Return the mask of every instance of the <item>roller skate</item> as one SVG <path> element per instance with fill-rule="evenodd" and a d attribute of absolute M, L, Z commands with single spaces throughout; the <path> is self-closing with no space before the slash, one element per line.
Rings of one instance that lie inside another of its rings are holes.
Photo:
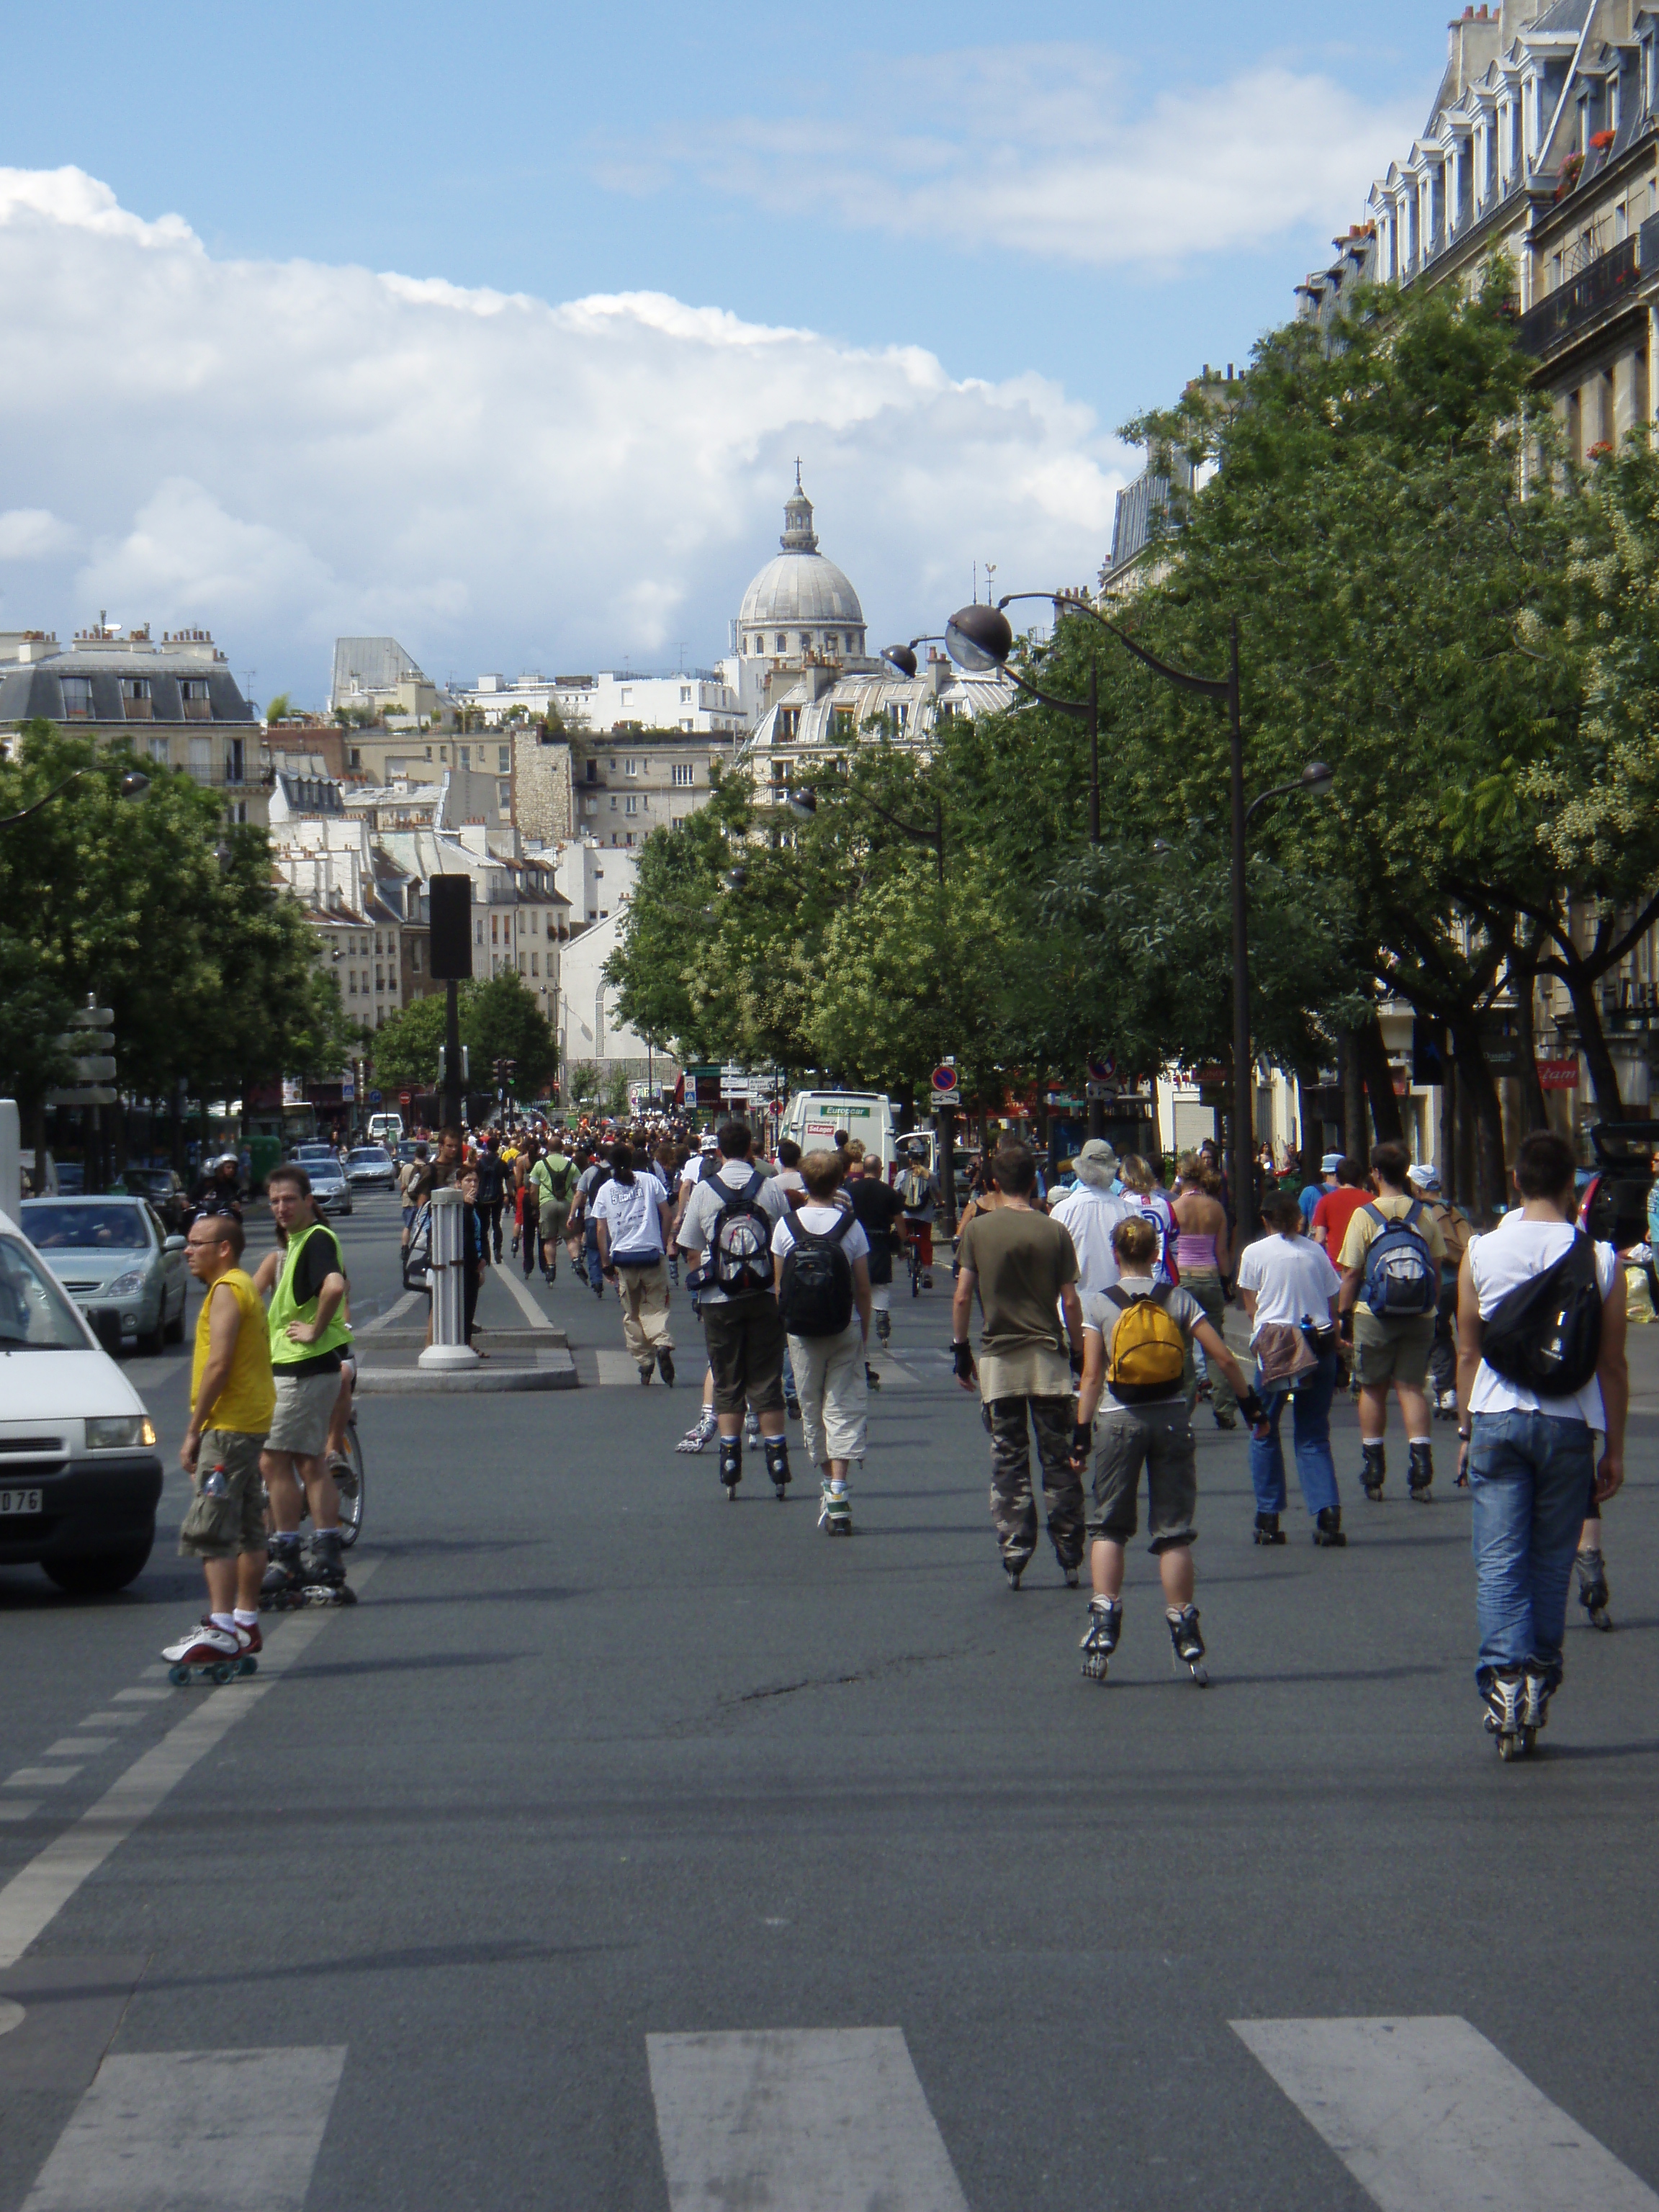
<path fill-rule="evenodd" d="M 1089 1624 L 1079 1646 L 1083 1653 L 1082 1673 L 1087 1678 L 1103 1682 L 1107 1677 L 1109 1660 L 1116 1648 L 1121 1632 L 1122 1607 L 1121 1602 L 1096 1595 L 1091 1601 Z"/>
<path fill-rule="evenodd" d="M 1577 1552 L 1577 1601 L 1585 1610 L 1589 1623 L 1600 1632 L 1609 1632 L 1614 1627 L 1608 1610 L 1609 1591 L 1603 1554 L 1598 1547 L 1586 1547 Z"/>
<path fill-rule="evenodd" d="M 703 1407 L 697 1421 L 675 1447 L 678 1453 L 699 1456 L 718 1433 L 716 1418 L 711 1407 Z"/>
<path fill-rule="evenodd" d="M 1207 1686 L 1209 1679 L 1205 1662 L 1206 1648 L 1199 1626 L 1200 1616 L 1196 1608 L 1190 1604 L 1176 1611 L 1166 1610 L 1166 1618 L 1171 1637 L 1175 1663 L 1188 1667 L 1194 1681 L 1200 1686 Z"/>
<path fill-rule="evenodd" d="M 274 1535 L 270 1542 L 269 1563 L 259 1589 L 260 1609 L 288 1610 L 304 1604 L 307 1577 L 302 1567 L 300 1538 L 296 1535 Z"/>
<path fill-rule="evenodd" d="M 853 1520 L 849 1500 L 844 1486 L 836 1488 L 825 1480 L 821 1488 L 821 1507 L 817 1526 L 831 1535 L 850 1535 L 853 1532 Z"/>
<path fill-rule="evenodd" d="M 209 1680 L 222 1686 L 241 1674 L 256 1672 L 257 1661 L 236 1633 L 225 1631 L 209 1620 L 194 1626 L 173 1644 L 164 1648 L 161 1656 L 168 1664 L 168 1680 L 174 1686 L 184 1686 L 193 1681 Z"/>
<path fill-rule="evenodd" d="M 1386 1451 L 1384 1443 L 1363 1443 L 1362 1485 L 1366 1498 L 1372 1502 L 1380 1502 L 1382 1497 L 1386 1476 Z"/>
<path fill-rule="evenodd" d="M 1423 1504 L 1431 1503 L 1434 1472 L 1431 1444 L 1426 1442 L 1413 1442 L 1410 1445 L 1410 1463 L 1408 1477 L 1408 1493 L 1411 1502 Z"/>
<path fill-rule="evenodd" d="M 719 1442 L 719 1479 L 726 1490 L 728 1502 L 735 1502 L 737 1489 L 742 1476 L 742 1440 L 738 1437 L 720 1437 Z"/>
<path fill-rule="evenodd" d="M 1548 1703 L 1559 1685 L 1559 1680 L 1538 1662 L 1529 1661 L 1524 1668 L 1522 1707 L 1522 1719 L 1528 1749 L 1532 1748 L 1538 1730 L 1547 1724 Z"/>
<path fill-rule="evenodd" d="M 1023 1575 L 1032 1555 L 1029 1551 L 1023 1553 L 1004 1552 L 1002 1563 L 1011 1590 L 1016 1591 L 1019 1589 Z"/>
<path fill-rule="evenodd" d="M 1279 1514 L 1258 1511 L 1255 1518 L 1254 1541 L 1255 1545 L 1267 1547 L 1283 1546 L 1288 1540 L 1279 1526 Z"/>
<path fill-rule="evenodd" d="M 672 1347 L 662 1346 L 657 1350 L 656 1361 L 658 1372 L 664 1385 L 671 1388 L 675 1385 L 676 1373 Z"/>
<path fill-rule="evenodd" d="M 346 1605 L 356 1603 L 356 1594 L 347 1584 L 341 1539 L 338 1530 L 317 1531 L 309 1547 L 308 1576 L 304 1592 L 305 1601 L 311 1603 Z"/>
<path fill-rule="evenodd" d="M 1345 1548 L 1347 1539 L 1341 1528 L 1340 1506 L 1320 1510 L 1316 1518 L 1311 1539 L 1317 1548 Z"/>
<path fill-rule="evenodd" d="M 1066 1587 L 1073 1589 L 1079 1587 L 1080 1562 L 1070 1561 L 1057 1554 Z"/>
<path fill-rule="evenodd" d="M 884 1310 L 876 1315 L 877 1334 L 878 1342 L 884 1351 L 890 1342 L 890 1314 Z"/>
<path fill-rule="evenodd" d="M 881 1379 L 878 1370 L 866 1360 L 865 1365 L 865 1375 L 867 1389 L 875 1391 L 881 1389 Z"/>
<path fill-rule="evenodd" d="M 769 1479 L 773 1482 L 778 1501 L 783 1502 L 791 1478 L 787 1437 L 781 1437 L 763 1438 L 765 1461 Z"/>
<path fill-rule="evenodd" d="M 1507 1763 L 1524 1755 L 1533 1748 L 1537 1724 L 1528 1725 L 1526 1717 L 1528 1684 L 1522 1668 L 1513 1667 L 1495 1672 L 1483 1691 L 1487 1708 L 1485 1728 L 1495 1738 L 1499 1759 Z"/>

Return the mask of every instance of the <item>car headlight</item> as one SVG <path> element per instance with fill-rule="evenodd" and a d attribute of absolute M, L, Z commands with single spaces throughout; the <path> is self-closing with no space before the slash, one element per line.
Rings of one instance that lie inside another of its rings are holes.
<path fill-rule="evenodd" d="M 144 1273 L 141 1269 L 129 1272 L 106 1284 L 100 1295 L 107 1297 L 123 1297 L 141 1294 L 144 1285 Z"/>
<path fill-rule="evenodd" d="M 155 1445 L 157 1435 L 153 1424 L 145 1415 L 92 1418 L 85 1422 L 86 1445 L 88 1449 L 131 1449 Z"/>

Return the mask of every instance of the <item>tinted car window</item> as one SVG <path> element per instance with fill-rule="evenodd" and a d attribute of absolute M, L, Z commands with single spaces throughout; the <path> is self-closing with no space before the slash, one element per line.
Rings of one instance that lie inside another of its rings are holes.
<path fill-rule="evenodd" d="M 60 1249 L 143 1251 L 151 1249 L 146 1218 L 148 1210 L 139 1204 L 115 1205 L 94 1201 L 70 1205 L 37 1200 L 25 1203 L 21 1212 L 32 1242 L 41 1250 Z"/>

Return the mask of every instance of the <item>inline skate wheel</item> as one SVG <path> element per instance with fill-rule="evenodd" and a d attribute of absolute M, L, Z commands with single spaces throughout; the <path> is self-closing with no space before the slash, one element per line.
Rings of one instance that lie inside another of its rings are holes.
<path fill-rule="evenodd" d="M 228 1662 L 220 1662 L 215 1663 L 207 1670 L 212 1681 L 217 1686 L 222 1686 L 233 1680 L 237 1670 L 235 1666 Z"/>
<path fill-rule="evenodd" d="M 1193 1662 L 1191 1668 L 1192 1677 L 1196 1685 L 1201 1687 L 1208 1687 L 1210 1680 L 1206 1668 L 1202 1662 Z"/>
<path fill-rule="evenodd" d="M 1614 1626 L 1610 1613 L 1605 1606 L 1590 1608 L 1589 1616 L 1592 1626 L 1601 1632 L 1610 1632 Z"/>
<path fill-rule="evenodd" d="M 1499 1733 L 1497 1739 L 1498 1755 L 1501 1760 L 1506 1763 L 1515 1760 L 1521 1753 L 1522 1747 L 1520 1738 L 1514 1735 Z"/>
<path fill-rule="evenodd" d="M 1537 1730 L 1534 1726 L 1525 1726 L 1522 1731 L 1522 1748 L 1524 1753 L 1530 1754 L 1535 1750 Z"/>
<path fill-rule="evenodd" d="M 258 1660 L 255 1655 L 244 1655 L 240 1661 L 240 1672 L 242 1676 L 251 1676 L 258 1672 Z"/>
<path fill-rule="evenodd" d="M 181 1664 L 174 1664 L 168 1668 L 168 1680 L 175 1686 L 185 1686 L 190 1682 L 190 1670 L 188 1667 Z"/>

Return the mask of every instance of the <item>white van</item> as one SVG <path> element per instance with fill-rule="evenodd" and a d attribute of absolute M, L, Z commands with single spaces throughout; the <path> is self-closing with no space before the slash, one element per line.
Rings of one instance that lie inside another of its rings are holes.
<path fill-rule="evenodd" d="M 12 1216 L 0 1210 L 0 1565 L 37 1564 L 63 1589 L 78 1594 L 114 1591 L 134 1581 L 149 1558 L 163 1476 L 154 1425 L 136 1391 Z"/>
<path fill-rule="evenodd" d="M 368 1125 L 368 1135 L 370 1141 L 381 1144 L 393 1152 L 404 1138 L 404 1123 L 400 1115 L 394 1113 L 377 1113 L 370 1116 Z"/>
<path fill-rule="evenodd" d="M 780 1128 L 780 1136 L 792 1139 L 805 1151 L 833 1149 L 835 1133 L 844 1129 L 849 1139 L 861 1142 L 867 1154 L 879 1158 L 885 1169 L 895 1158 L 896 1142 L 890 1100 L 884 1094 L 833 1091 L 797 1091 L 789 1098 Z"/>

